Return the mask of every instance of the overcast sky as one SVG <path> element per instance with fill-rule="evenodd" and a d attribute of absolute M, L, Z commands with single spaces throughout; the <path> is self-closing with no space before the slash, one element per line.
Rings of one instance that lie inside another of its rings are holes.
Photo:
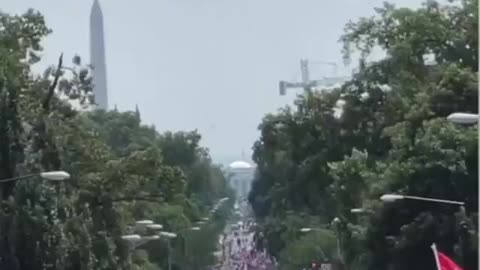
<path fill-rule="evenodd" d="M 203 136 L 203 144 L 209 148 L 215 160 L 224 162 L 239 158 L 244 150 L 247 158 L 251 155 L 251 146 L 258 137 L 257 127 L 265 113 L 276 111 L 280 107 L 293 102 L 296 92 L 292 91 L 288 96 L 278 96 L 278 80 L 300 80 L 299 58 L 308 58 L 312 61 L 329 61 L 339 63 L 339 73 L 348 72 L 343 67 L 338 40 L 343 31 L 344 24 L 350 19 L 373 15 L 373 8 L 382 5 L 382 0 L 143 0 L 100 0 L 104 15 L 106 47 L 109 105 L 112 109 L 115 103 L 120 110 L 133 110 L 138 103 L 145 124 L 154 124 L 159 131 L 198 129 Z M 3 12 L 20 13 L 31 7 L 43 13 L 53 33 L 44 41 L 45 53 L 41 67 L 54 64 L 62 51 L 68 59 L 78 52 L 85 60 L 89 60 L 89 14 L 93 0 L 0 0 L 0 8 Z M 311 79 L 332 74 L 332 69 L 327 66 L 313 65 Z M 414 7 L 420 4 L 421 0 L 396 0 L 397 5 Z"/>

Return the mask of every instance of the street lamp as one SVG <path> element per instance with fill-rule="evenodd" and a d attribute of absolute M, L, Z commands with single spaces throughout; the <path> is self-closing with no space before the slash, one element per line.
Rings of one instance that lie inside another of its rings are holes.
<path fill-rule="evenodd" d="M 340 218 L 339 217 L 335 217 L 332 221 L 332 225 L 338 225 L 336 226 L 332 226 L 336 235 L 337 249 L 337 255 L 343 265 L 344 263 L 343 254 L 341 250 L 340 233 L 338 226 L 342 222 Z"/>
<path fill-rule="evenodd" d="M 155 224 L 154 223 L 152 220 L 140 220 L 135 222 L 135 226 L 134 227 L 136 231 L 144 232 L 147 227 Z"/>
<path fill-rule="evenodd" d="M 380 197 L 380 201 L 381 200 L 385 202 L 394 202 L 394 201 L 407 199 L 416 200 L 426 201 L 433 202 L 442 203 L 460 205 L 462 206 L 466 203 L 458 201 L 446 200 L 431 198 L 412 196 L 403 195 L 395 194 L 385 194 Z"/>
<path fill-rule="evenodd" d="M 465 206 L 464 208 L 465 203 L 463 202 L 458 201 L 446 200 L 431 198 L 412 196 L 403 195 L 395 194 L 385 194 L 380 197 L 381 200 L 385 202 L 394 202 L 394 201 L 407 199 L 425 201 L 437 203 L 442 203 L 449 204 L 458 205 L 462 214 L 465 215 Z"/>
<path fill-rule="evenodd" d="M 163 231 L 159 233 L 159 235 L 165 237 L 169 239 L 172 239 L 177 237 L 177 234 L 170 232 L 163 232 Z"/>
<path fill-rule="evenodd" d="M 353 214 L 361 214 L 366 213 L 373 214 L 374 212 L 373 210 L 361 208 L 353 208 L 349 211 Z"/>
<path fill-rule="evenodd" d="M 129 235 L 123 235 L 121 238 L 126 241 L 130 243 L 132 245 L 132 249 L 134 249 L 148 242 L 154 240 L 158 240 L 160 237 L 158 235 L 142 236 L 141 236 L 137 234 L 133 234 Z"/>
<path fill-rule="evenodd" d="M 136 248 L 140 243 L 142 239 L 142 238 L 140 235 L 136 234 L 132 234 L 128 235 L 123 235 L 122 234 L 121 239 L 126 241 L 131 244 L 130 249 L 132 250 Z"/>
<path fill-rule="evenodd" d="M 305 233 L 313 231 L 323 231 L 326 229 L 318 228 L 313 228 L 305 227 L 303 228 L 302 228 L 298 231 Z"/>
<path fill-rule="evenodd" d="M 302 227 L 304 228 L 300 228 L 299 231 L 303 233 L 307 233 L 309 232 L 316 231 L 323 232 L 321 231 L 328 232 L 326 231 L 330 232 L 330 230 L 325 228 L 316 228 L 306 227 Z"/>
<path fill-rule="evenodd" d="M 160 236 L 156 235 L 148 235 L 150 236 L 145 236 L 141 238 L 144 239 L 148 241 L 155 240 L 161 239 L 160 238 Z"/>
<path fill-rule="evenodd" d="M 148 224 L 150 225 L 145 226 L 149 229 L 153 230 L 158 231 L 163 229 L 163 225 L 159 224 Z"/>
<path fill-rule="evenodd" d="M 22 176 L 5 179 L 0 180 L 0 183 L 13 181 L 31 179 L 29 178 L 39 177 L 46 180 L 55 181 L 62 181 L 70 178 L 70 174 L 64 171 L 51 171 L 47 172 L 44 172 Z"/>
<path fill-rule="evenodd" d="M 64 171 L 52 171 L 48 172 L 44 172 L 40 173 L 40 177 L 47 180 L 56 181 L 62 181 L 70 178 L 70 174 Z"/>
<path fill-rule="evenodd" d="M 184 234 L 183 237 L 184 244 L 183 248 L 183 252 L 185 257 L 186 263 L 188 263 L 188 239 L 187 235 Z M 194 231 L 200 231 L 201 229 L 202 228 L 198 226 L 195 226 L 181 230 L 181 232 Z"/>
<path fill-rule="evenodd" d="M 137 242 L 141 240 L 141 236 L 137 234 L 133 234 L 129 235 L 122 235 L 121 237 L 122 239 L 127 241 L 133 243 Z"/>
<path fill-rule="evenodd" d="M 141 226 L 145 226 L 145 227 L 149 225 L 153 225 L 154 223 L 153 221 L 149 220 L 141 220 L 134 222 L 137 224 L 135 225 Z"/>
<path fill-rule="evenodd" d="M 447 120 L 453 123 L 462 124 L 474 124 L 478 123 L 479 117 L 479 115 L 477 114 L 465 113 L 451 113 L 447 118 Z"/>
<path fill-rule="evenodd" d="M 305 233 L 313 231 L 314 229 L 306 227 L 302 228 L 299 230 L 299 231 L 303 233 Z"/>
<path fill-rule="evenodd" d="M 170 232 L 161 232 L 159 233 L 160 237 L 164 236 L 163 237 L 167 238 L 168 252 L 168 270 L 169 270 L 173 269 L 171 267 L 171 247 L 170 240 L 176 238 L 177 236 L 177 234 Z"/>
<path fill-rule="evenodd" d="M 155 230 L 159 230 L 163 229 L 163 226 L 160 224 L 149 224 L 151 225 L 147 225 L 147 228 Z"/>

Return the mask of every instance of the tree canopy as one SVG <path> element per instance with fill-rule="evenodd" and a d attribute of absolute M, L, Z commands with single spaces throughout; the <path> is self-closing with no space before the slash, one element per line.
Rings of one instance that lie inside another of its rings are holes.
<path fill-rule="evenodd" d="M 31 72 L 31 66 L 40 60 L 42 39 L 51 32 L 40 13 L 30 10 L 22 15 L 0 14 L 0 180 L 48 171 L 64 170 L 72 176 L 66 182 L 52 182 L 34 178 L 29 181 L 0 182 L 2 206 L 0 210 L 0 268 L 29 270 L 64 269 L 165 269 L 168 249 L 165 241 L 152 241 L 143 247 L 144 252 L 134 252 L 120 236 L 131 233 L 135 220 L 148 219 L 163 225 L 165 230 L 178 233 L 179 238 L 172 240 L 174 264 L 182 269 L 191 269 L 181 261 L 191 260 L 181 247 L 189 237 L 185 233 L 195 222 L 208 215 L 211 208 L 220 198 L 231 197 L 222 169 L 212 163 L 207 150 L 199 145 L 202 136 L 195 131 L 159 134 L 153 127 L 142 125 L 139 112 L 95 111 L 83 112 L 73 109 L 70 102 L 74 101 L 87 106 L 94 102 L 90 70 L 77 55 L 68 65 L 61 55 L 58 64 L 49 68 L 41 76 Z M 217 238 L 232 206 L 230 202 L 219 209 L 201 229 L 203 248 L 196 256 L 198 265 L 211 264 Z"/>
<path fill-rule="evenodd" d="M 451 256 L 466 269 L 477 269 L 478 197 L 478 127 L 452 124 L 445 119 L 450 113 L 459 112 L 478 113 L 478 0 L 462 0 L 443 4 L 430 0 L 418 9 L 400 8 L 388 3 L 377 9 L 375 16 L 348 23 L 340 40 L 344 45 L 344 57 L 349 58 L 352 52 L 361 52 L 360 68 L 341 88 L 314 92 L 310 89 L 299 95 L 293 107 L 287 107 L 265 117 L 259 127 L 261 135 L 255 144 L 253 157 L 258 166 L 256 177 L 249 199 L 264 231 L 270 252 L 285 260 L 282 264 L 285 269 L 295 269 L 323 257 L 317 249 L 324 245 L 326 260 L 340 260 L 350 269 L 436 269 L 430 245 L 435 242 L 439 249 Z M 385 204 L 379 200 L 380 196 L 388 193 L 401 194 L 466 202 L 464 208 L 448 205 L 408 200 Z M 329 235 L 307 238 L 299 230 L 303 227 L 324 228 L 338 238 L 340 250 L 328 249 Z M 369 62 L 365 60 L 374 48 L 383 50 L 386 56 L 378 61 Z M 294 254 L 297 246 L 303 249 L 301 259 L 288 260 L 286 254 Z M 352 208 L 363 208 L 363 213 L 351 213 Z M 306 244 L 312 240 L 317 244 Z"/>

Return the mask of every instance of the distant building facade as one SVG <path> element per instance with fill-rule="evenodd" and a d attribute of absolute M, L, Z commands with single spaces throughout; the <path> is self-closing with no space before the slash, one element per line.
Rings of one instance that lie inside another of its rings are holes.
<path fill-rule="evenodd" d="M 228 172 L 231 176 L 230 181 L 230 186 L 235 190 L 236 194 L 238 200 L 246 199 L 251 188 L 252 182 L 254 177 L 255 167 L 248 163 L 244 161 L 236 161 L 229 164 L 228 168 Z"/>
<path fill-rule="evenodd" d="M 108 108 L 107 74 L 105 50 L 103 14 L 98 0 L 94 0 L 90 15 L 90 63 L 93 67 L 93 82 L 94 86 L 93 91 L 97 108 L 107 110 Z"/>

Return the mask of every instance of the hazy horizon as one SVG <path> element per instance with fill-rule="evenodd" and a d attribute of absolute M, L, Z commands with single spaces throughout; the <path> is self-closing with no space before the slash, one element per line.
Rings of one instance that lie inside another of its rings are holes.
<path fill-rule="evenodd" d="M 342 68 L 341 45 L 337 41 L 343 31 L 344 25 L 351 19 L 374 14 L 373 8 L 382 5 L 382 0 L 342 0 L 322 3 L 317 0 L 298 0 L 190 1 L 146 0 L 135 3 L 125 0 L 100 0 L 104 16 L 108 90 L 110 110 L 116 105 L 120 111 L 131 110 L 138 104 L 144 124 L 154 125 L 160 131 L 199 130 L 203 138 L 203 145 L 208 146 L 214 161 L 241 159 L 243 150 L 248 161 L 251 154 L 251 147 L 259 135 L 257 129 L 264 115 L 292 102 L 298 91 L 291 91 L 285 96 L 278 96 L 278 80 L 300 80 L 299 60 L 304 57 L 314 61 L 325 61 L 338 63 L 339 73 L 348 73 L 349 68 Z M 86 62 L 89 58 L 89 17 L 92 1 L 73 1 L 51 0 L 47 1 L 23 0 L 9 1 L 1 0 L 3 13 L 23 13 L 29 8 L 34 8 L 44 14 L 48 25 L 54 31 L 44 42 L 45 51 L 43 60 L 36 70 L 40 71 L 47 66 L 55 64 L 60 53 L 64 52 L 66 60 L 78 53 Z M 312 69 L 311 79 L 331 74 L 331 67 L 316 64 Z M 415 0 L 393 1 L 402 6 L 417 6 L 423 1 Z"/>

